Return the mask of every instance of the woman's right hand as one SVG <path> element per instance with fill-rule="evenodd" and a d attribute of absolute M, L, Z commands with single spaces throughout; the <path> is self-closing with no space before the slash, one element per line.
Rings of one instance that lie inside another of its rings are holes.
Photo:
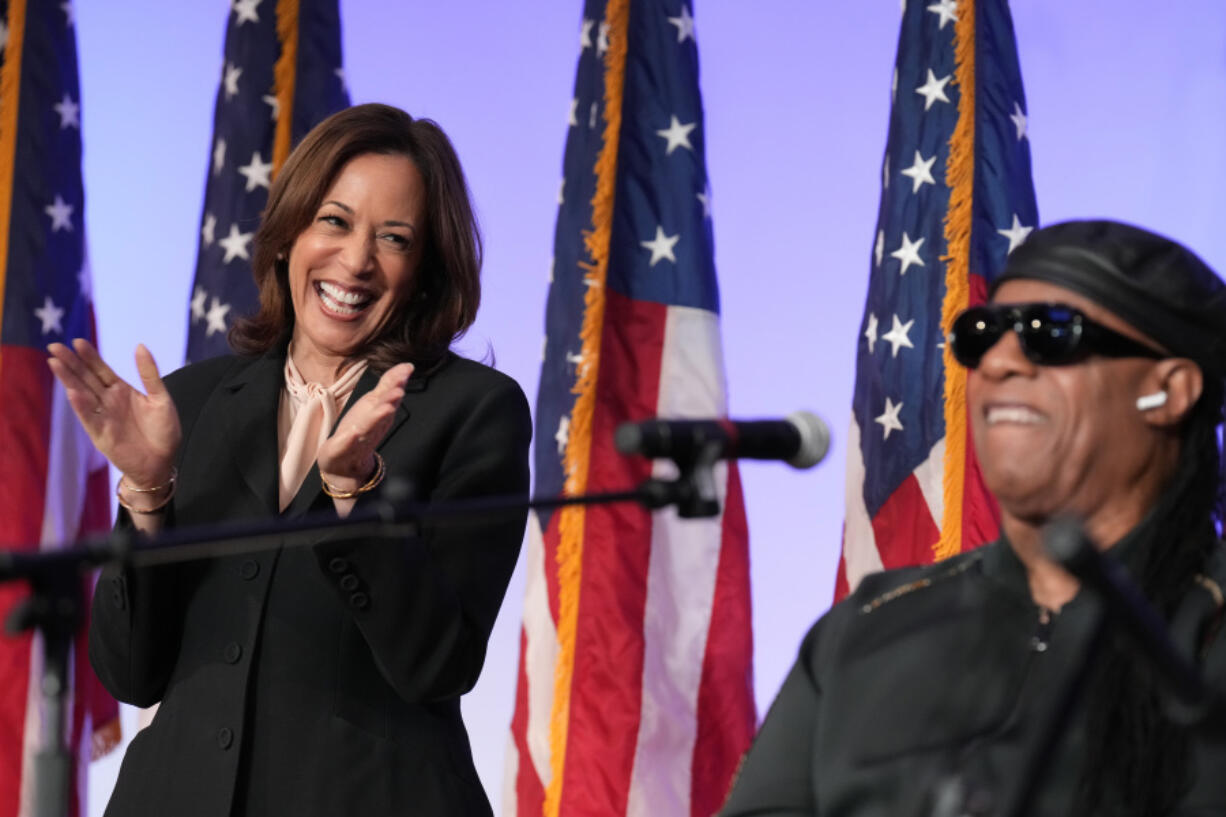
<path fill-rule="evenodd" d="M 139 345 L 135 353 L 136 365 L 146 392 L 144 395 L 117 376 L 88 341 L 76 338 L 71 347 L 58 343 L 49 345 L 49 367 L 66 391 L 69 402 L 96 447 L 122 473 L 127 484 L 134 489 L 148 489 L 165 485 L 169 480 L 181 439 L 181 430 L 177 410 L 160 377 L 155 361 L 145 346 Z"/>

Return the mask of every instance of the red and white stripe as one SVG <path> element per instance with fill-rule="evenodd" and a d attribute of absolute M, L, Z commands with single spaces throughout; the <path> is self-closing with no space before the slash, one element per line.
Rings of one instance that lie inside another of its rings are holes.
<path fill-rule="evenodd" d="M 629 506 L 597 506 L 588 510 L 560 815 L 711 815 L 721 805 L 733 771 L 754 730 L 747 533 L 737 468 L 721 464 L 715 471 L 722 514 L 707 520 L 682 520 L 671 510 L 651 514 Z M 632 301 L 609 291 L 605 326 L 618 326 L 622 341 L 602 345 L 600 381 L 618 386 L 601 392 L 594 417 L 589 491 L 616 490 L 648 475 L 644 465 L 627 460 L 612 450 L 612 431 L 621 419 L 649 417 L 705 417 L 726 415 L 726 390 L 717 315 L 705 310 Z M 521 646 L 520 685 L 507 760 L 503 813 L 536 817 L 550 776 L 550 718 L 554 693 L 557 638 L 556 532 L 530 524 L 526 596 Z M 650 474 L 669 477 L 672 464 L 657 463 Z"/>
<path fill-rule="evenodd" d="M 94 448 L 68 404 L 63 388 L 52 380 L 41 350 L 5 347 L 0 372 L 6 403 L 0 413 L 0 451 L 0 547 L 52 550 L 109 526 L 109 490 L 107 464 Z M 42 642 L 40 636 L 25 635 L 0 637 L 0 817 L 28 817 L 35 813 L 34 755 L 41 747 L 46 714 L 38 688 L 42 670 Z M 86 780 L 94 722 L 117 717 L 117 705 L 103 694 L 91 674 L 82 638 L 70 654 L 65 737 L 76 758 L 69 814 L 85 815 Z M 29 594 L 22 584 L 0 585 L 0 614 L 6 614 Z"/>

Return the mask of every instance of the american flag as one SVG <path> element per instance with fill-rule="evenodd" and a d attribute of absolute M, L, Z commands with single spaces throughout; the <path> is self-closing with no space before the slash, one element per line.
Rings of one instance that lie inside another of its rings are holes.
<path fill-rule="evenodd" d="M 215 105 L 214 130 L 200 231 L 197 265 L 190 308 L 186 358 L 190 362 L 228 353 L 227 332 L 236 317 L 252 314 L 259 304 L 250 264 L 254 236 L 273 176 L 296 143 L 326 116 L 350 105 L 342 65 L 338 0 L 234 0 L 228 19 L 221 79 Z"/>
<path fill-rule="evenodd" d="M 506 815 L 711 815 L 721 806 L 734 770 L 755 729 L 747 529 L 737 468 L 721 464 L 716 473 L 722 512 L 716 519 L 692 520 L 621 504 L 533 513 L 529 522 L 526 591 L 517 694 L 503 804 Z M 613 433 L 620 422 L 647 418 L 724 415 L 726 402 L 703 121 L 692 5 L 684 0 L 587 0 L 579 33 L 580 54 L 569 120 L 547 310 L 545 351 L 536 410 L 535 470 L 538 495 L 619 490 L 669 472 L 668 466 L 616 454 Z"/>
<path fill-rule="evenodd" d="M 910 0 L 905 4 L 892 86 L 893 102 L 882 174 L 882 193 L 858 353 L 847 463 L 844 545 L 835 595 L 843 598 L 867 573 L 886 568 L 930 562 L 989 541 L 997 535 L 998 513 L 982 482 L 970 443 L 965 401 L 965 374 L 943 342 L 953 318 L 967 305 L 984 301 L 987 285 L 1002 268 L 1007 256 L 1038 223 L 1031 174 L 1025 101 L 1007 0 Z"/>
<path fill-rule="evenodd" d="M 47 367 L 45 345 L 79 337 L 97 340 L 84 235 L 80 100 L 73 11 L 71 3 L 0 1 L 0 299 L 0 549 L 51 549 L 110 527 L 110 500 L 107 464 L 88 439 Z M 39 748 L 44 717 L 38 687 L 42 666 L 41 637 L 28 635 L 0 637 L 0 817 L 32 814 L 34 794 L 33 755 Z M 84 626 L 70 656 L 69 750 L 75 754 L 69 814 L 84 815 L 87 762 L 119 741 L 117 704 L 103 692 L 87 661 Z M 27 594 L 25 586 L 0 584 L 0 618 L 5 618 Z"/>

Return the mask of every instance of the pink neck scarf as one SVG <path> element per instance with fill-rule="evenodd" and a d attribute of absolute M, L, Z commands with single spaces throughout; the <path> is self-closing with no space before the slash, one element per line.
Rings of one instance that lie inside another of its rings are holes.
<path fill-rule="evenodd" d="M 284 372 L 285 387 L 281 394 L 278 417 L 278 436 L 280 463 L 279 492 L 279 508 L 284 511 L 298 491 L 316 459 L 319 447 L 328 438 L 340 412 L 368 365 L 364 360 L 349 367 L 330 387 L 305 380 L 293 361 L 292 346 L 288 353 Z"/>

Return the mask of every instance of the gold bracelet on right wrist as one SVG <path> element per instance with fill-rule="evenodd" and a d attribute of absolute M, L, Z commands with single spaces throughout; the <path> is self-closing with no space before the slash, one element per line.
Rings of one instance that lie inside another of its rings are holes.
<path fill-rule="evenodd" d="M 130 512 L 141 514 L 152 514 L 163 510 L 175 496 L 177 480 L 177 468 L 172 467 L 167 483 L 151 488 L 138 488 L 127 483 L 126 476 L 121 476 L 116 488 L 116 496 L 120 505 Z M 146 494 L 153 494 L 167 489 L 167 495 L 156 505 L 150 508 L 140 508 L 132 505 L 124 499 L 122 492 L 125 488 L 135 493 Z"/>
<path fill-rule="evenodd" d="M 328 496 L 334 499 L 352 499 L 378 486 L 384 478 L 386 473 L 385 462 L 379 453 L 375 451 L 376 467 L 375 472 L 366 483 L 351 491 L 342 491 L 330 485 L 320 472 L 320 481 L 323 492 Z"/>

